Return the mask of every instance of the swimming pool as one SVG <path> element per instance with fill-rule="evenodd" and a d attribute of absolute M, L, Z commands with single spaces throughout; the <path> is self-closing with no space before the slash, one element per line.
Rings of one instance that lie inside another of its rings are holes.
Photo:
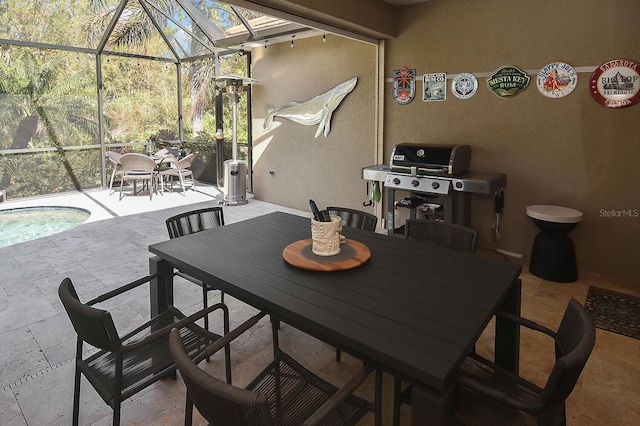
<path fill-rule="evenodd" d="M 79 225 L 88 219 L 91 213 L 85 209 L 73 207 L 43 206 L 37 207 L 25 207 L 0 210 L 0 247 L 4 247 L 19 243 L 36 239 L 64 231 Z"/>

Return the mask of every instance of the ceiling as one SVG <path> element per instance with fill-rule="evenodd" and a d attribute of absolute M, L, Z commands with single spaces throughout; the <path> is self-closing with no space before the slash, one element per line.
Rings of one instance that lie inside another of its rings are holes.
<path fill-rule="evenodd" d="M 372 43 L 395 35 L 395 27 L 390 20 L 371 20 L 336 16 L 326 7 L 314 8 L 303 6 L 305 0 L 165 0 L 100 0 L 94 8 L 84 0 L 64 0 L 65 7 L 40 8 L 32 6 L 30 11 L 35 18 L 26 20 L 10 6 L 6 8 L 0 7 L 0 43 L 50 48 L 153 59 L 170 62 L 247 50 L 269 44 L 285 42 L 293 44 L 294 40 L 328 33 L 332 33 Z M 60 37 L 59 31 L 48 31 L 42 28 L 42 23 L 53 22 L 68 18 L 68 9 L 73 10 L 82 37 Z M 429 0 L 369 0 L 373 8 L 387 15 L 395 7 L 421 3 Z M 156 34 L 165 42 L 143 47 L 137 40 Z"/>
<path fill-rule="evenodd" d="M 429 1 L 427 0 L 382 0 L 383 2 L 391 4 L 397 6 L 402 6 L 410 4 L 419 3 Z"/>

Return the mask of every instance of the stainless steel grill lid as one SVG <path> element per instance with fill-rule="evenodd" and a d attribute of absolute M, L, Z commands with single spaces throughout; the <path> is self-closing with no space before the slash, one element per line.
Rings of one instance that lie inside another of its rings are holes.
<path fill-rule="evenodd" d="M 441 145 L 407 144 L 397 144 L 393 149 L 390 161 L 390 171 L 398 173 L 409 174 L 416 176 L 423 175 L 455 176 L 467 172 L 469 168 L 471 153 L 470 145 Z"/>

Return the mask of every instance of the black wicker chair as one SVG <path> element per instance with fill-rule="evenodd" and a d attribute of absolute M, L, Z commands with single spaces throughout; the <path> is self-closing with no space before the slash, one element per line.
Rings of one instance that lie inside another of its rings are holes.
<path fill-rule="evenodd" d="M 552 337 L 555 344 L 555 363 L 543 388 L 501 368 L 474 353 L 466 358 L 459 372 L 457 383 L 455 418 L 455 424 L 504 426 L 523 425 L 553 426 L 566 424 L 565 401 L 572 391 L 590 355 L 595 343 L 595 327 L 589 312 L 573 298 L 569 303 L 557 332 L 551 330 L 532 321 L 512 315 L 500 314 L 504 318 L 517 324 Z M 399 399 L 394 402 L 394 426 L 399 424 Z M 402 394 L 402 402 L 410 402 L 410 390 L 406 389 Z M 399 388 L 399 381 L 394 385 Z"/>
<path fill-rule="evenodd" d="M 169 236 L 171 239 L 217 227 L 224 226 L 224 217 L 222 207 L 217 206 L 213 207 L 195 210 L 176 215 L 166 219 L 166 224 Z M 203 293 L 203 306 L 206 310 L 208 304 L 207 299 L 207 292 L 218 289 L 212 286 L 177 270 L 176 275 L 180 276 L 202 287 Z M 208 317 L 205 317 L 204 321 L 205 329 L 209 329 Z M 224 303 L 224 292 L 220 291 L 221 299 L 221 303 Z"/>
<path fill-rule="evenodd" d="M 111 315 L 108 311 L 92 306 L 111 299 L 150 281 L 155 276 L 149 276 L 116 289 L 86 303 L 81 303 L 70 278 L 65 278 L 59 287 L 59 296 L 77 334 L 73 412 L 73 425 L 77 425 L 79 420 L 80 391 L 81 375 L 84 375 L 106 403 L 113 408 L 113 425 L 119 425 L 121 402 L 160 379 L 175 374 L 176 366 L 170 354 L 168 340 L 171 329 L 176 328 L 186 343 L 189 357 L 195 357 L 221 337 L 198 326 L 194 322 L 214 310 L 222 309 L 224 317 L 224 333 L 229 331 L 228 312 L 226 306 L 222 304 L 213 305 L 208 309 L 187 317 L 174 306 L 122 336 L 118 333 Z M 229 360 L 229 346 L 225 347 L 227 381 L 231 382 L 231 373 Z M 85 342 L 98 349 L 84 359 L 83 348 Z"/>
<path fill-rule="evenodd" d="M 410 240 L 421 241 L 428 242 L 443 247 L 451 248 L 460 251 L 472 253 L 475 251 L 477 239 L 477 232 L 470 228 L 458 225 L 430 220 L 418 219 L 408 219 L 405 225 L 405 237 Z"/>
<path fill-rule="evenodd" d="M 367 212 L 341 207 L 328 207 L 327 210 L 329 214 L 340 216 L 342 219 L 342 225 L 348 227 L 360 229 L 375 232 L 378 219 L 375 215 Z"/>
<path fill-rule="evenodd" d="M 376 425 L 380 425 L 380 400 L 382 388 L 382 372 L 376 371 L 375 404 L 352 394 L 374 370 L 370 367 L 365 367 L 340 389 L 318 377 L 278 348 L 276 321 L 272 321 L 275 359 L 244 389 L 238 388 L 217 379 L 199 368 L 197 364 L 203 357 L 211 355 L 255 325 L 266 314 L 260 313 L 242 324 L 206 350 L 206 354 L 192 361 L 185 351 L 182 340 L 176 329 L 170 333 L 170 349 L 187 388 L 185 415 L 185 425 L 191 425 L 193 404 L 211 426 L 258 426 L 343 425 L 354 425 L 369 411 L 375 411 Z"/>
<path fill-rule="evenodd" d="M 206 208 L 185 212 L 166 219 L 167 230 L 170 238 L 175 238 L 190 234 L 217 227 L 224 226 L 224 216 L 222 207 L 217 206 L 215 207 Z"/>
<path fill-rule="evenodd" d="M 439 246 L 453 249 L 464 252 L 473 253 L 475 250 L 477 238 L 477 232 L 473 229 L 454 224 L 422 219 L 408 219 L 405 224 L 405 238 L 411 240 L 420 241 Z M 407 400 L 410 392 L 410 388 L 406 389 L 403 396 L 401 396 L 401 382 L 397 377 L 394 381 L 394 425 L 398 426 L 399 422 L 400 399 Z"/>

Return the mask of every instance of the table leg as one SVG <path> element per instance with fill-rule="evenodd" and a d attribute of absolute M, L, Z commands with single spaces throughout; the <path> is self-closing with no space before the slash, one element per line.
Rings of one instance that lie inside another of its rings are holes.
<path fill-rule="evenodd" d="M 495 360 L 496 364 L 518 375 L 519 367 L 520 328 L 520 327 L 515 323 L 496 317 L 496 324 L 495 353 Z M 518 279 L 505 299 L 499 310 L 519 316 L 521 315 L 521 280 Z"/>
<path fill-rule="evenodd" d="M 150 304 L 151 318 L 166 310 L 173 305 L 173 267 L 167 262 L 156 256 L 149 258 L 149 270 L 150 276 L 157 273 L 157 277 L 151 280 L 150 285 Z"/>
<path fill-rule="evenodd" d="M 445 425 L 453 425 L 455 401 L 455 384 L 451 384 L 448 388 L 441 392 L 428 388 L 422 385 L 417 384 L 412 386 L 411 401 L 411 425 L 416 426 Z"/>

